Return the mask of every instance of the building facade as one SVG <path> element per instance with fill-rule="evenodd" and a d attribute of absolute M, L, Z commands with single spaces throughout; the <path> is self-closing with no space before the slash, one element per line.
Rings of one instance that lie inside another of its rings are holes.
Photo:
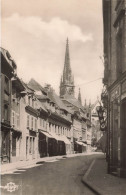
<path fill-rule="evenodd" d="M 11 162 L 11 144 L 12 146 L 11 139 L 12 138 L 11 135 L 12 134 L 11 127 L 11 102 L 12 86 L 12 82 L 11 80 L 14 76 L 16 72 L 16 69 L 17 67 L 15 63 L 12 59 L 11 56 L 8 51 L 2 48 L 0 48 L 1 62 L 1 163 L 6 163 Z"/>
<path fill-rule="evenodd" d="M 108 147 L 107 151 L 108 167 L 108 172 L 111 173 L 113 172 L 118 175 L 122 177 L 126 177 L 126 141 L 125 143 L 126 137 L 126 0 L 103 0 L 103 13 L 104 35 L 104 77 L 103 82 L 105 86 L 106 90 L 104 92 L 104 97 L 108 97 L 107 102 L 107 128 L 107 135 Z"/>

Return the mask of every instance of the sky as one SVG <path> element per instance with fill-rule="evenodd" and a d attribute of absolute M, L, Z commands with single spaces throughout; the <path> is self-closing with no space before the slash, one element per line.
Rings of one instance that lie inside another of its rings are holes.
<path fill-rule="evenodd" d="M 102 0 L 8 0 L 2 0 L 1 5 L 2 16 L 1 23 L 2 30 L 1 37 L 1 46 L 10 52 L 17 65 L 17 70 L 18 76 L 26 82 L 33 78 L 41 84 L 48 83 L 53 87 L 57 94 L 59 94 L 60 79 L 63 71 L 66 42 L 67 36 L 69 40 L 70 60 L 73 76 L 74 74 L 76 98 L 78 95 L 78 91 L 80 86 L 82 100 L 83 104 L 87 99 L 87 104 L 90 100 L 93 104 L 102 91 L 103 63 L 99 56 L 103 56 L 103 42 L 102 9 Z"/>

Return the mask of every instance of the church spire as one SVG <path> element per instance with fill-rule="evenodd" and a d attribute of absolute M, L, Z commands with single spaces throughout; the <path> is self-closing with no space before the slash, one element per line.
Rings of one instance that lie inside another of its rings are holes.
<path fill-rule="evenodd" d="M 70 63 L 69 47 L 69 42 L 67 37 L 66 44 L 66 49 L 65 54 L 64 67 L 63 71 L 62 82 L 60 84 L 60 95 L 61 97 L 67 94 L 68 95 L 72 95 L 73 97 L 74 93 L 74 77 L 73 77 L 71 68 Z"/>
<path fill-rule="evenodd" d="M 63 82 L 71 82 L 72 80 L 72 73 L 70 63 L 69 47 L 69 42 L 67 37 L 66 44 L 65 59 L 64 63 L 63 78 Z"/>
<path fill-rule="evenodd" d="M 80 88 L 79 89 L 78 100 L 82 105 L 81 95 Z"/>

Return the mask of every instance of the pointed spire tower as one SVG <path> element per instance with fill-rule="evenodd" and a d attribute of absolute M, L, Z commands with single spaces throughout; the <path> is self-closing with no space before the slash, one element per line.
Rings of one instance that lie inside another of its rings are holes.
<path fill-rule="evenodd" d="M 69 95 L 74 96 L 74 77 L 73 77 L 71 68 L 70 63 L 69 47 L 69 42 L 67 37 L 66 45 L 65 58 L 64 64 L 63 75 L 61 78 L 62 78 L 60 84 L 60 97 L 64 97 L 64 95 Z"/>
<path fill-rule="evenodd" d="M 78 100 L 82 106 L 81 94 L 80 89 L 79 87 L 79 89 Z"/>

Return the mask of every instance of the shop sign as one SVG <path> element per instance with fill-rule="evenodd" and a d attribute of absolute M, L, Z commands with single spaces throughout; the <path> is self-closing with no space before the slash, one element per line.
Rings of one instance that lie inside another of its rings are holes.
<path fill-rule="evenodd" d="M 116 99 L 120 96 L 120 86 L 117 87 L 112 91 L 111 96 L 111 101 L 112 101 Z"/>

